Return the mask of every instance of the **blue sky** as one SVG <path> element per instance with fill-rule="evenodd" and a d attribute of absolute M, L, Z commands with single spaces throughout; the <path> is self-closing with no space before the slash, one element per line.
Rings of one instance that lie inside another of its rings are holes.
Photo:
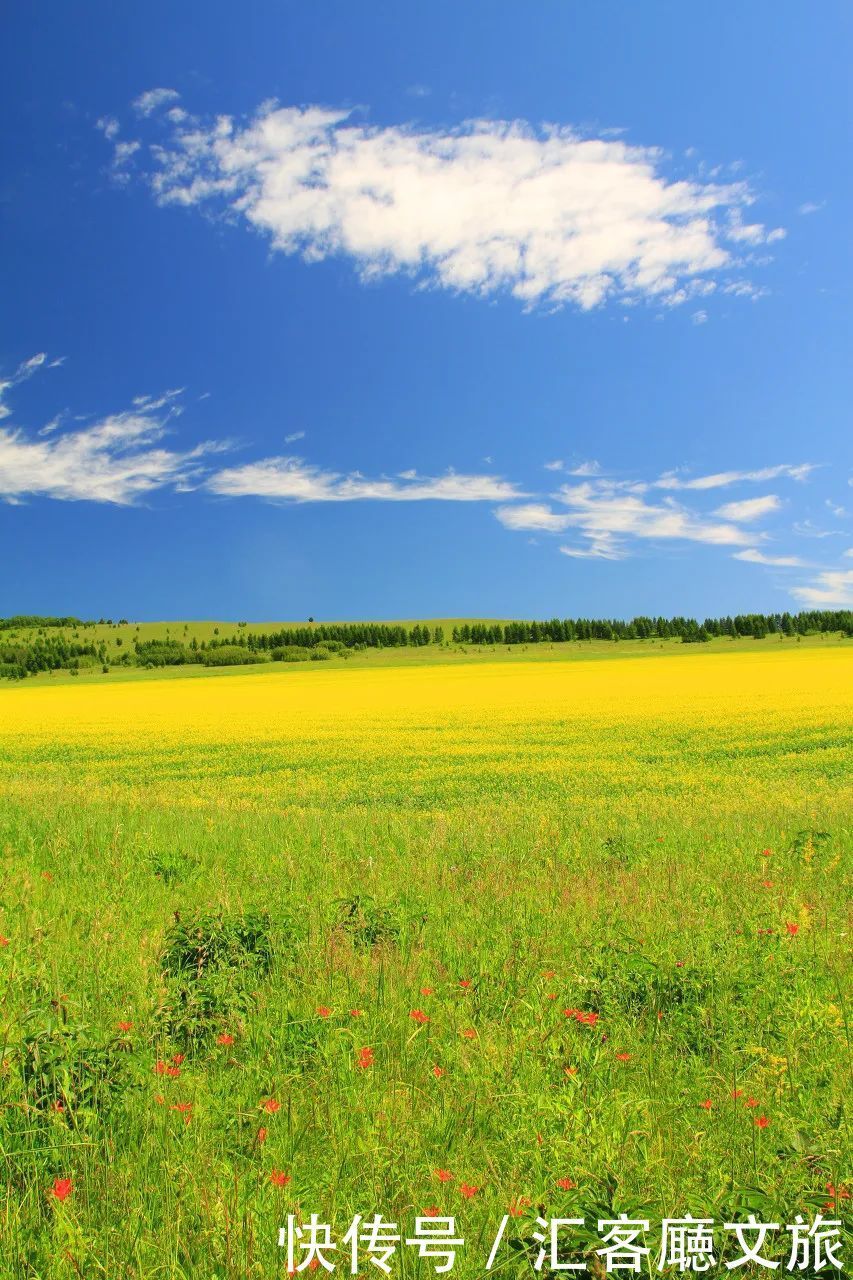
<path fill-rule="evenodd" d="M 853 594 L 850 512 L 851 89 L 853 14 L 848 5 L 508 4 L 206 3 L 22 5 L 6 17 L 0 64 L 4 119 L 0 189 L 4 277 L 0 338 L 0 536 L 7 551 L 0 574 L 0 610 L 143 618 L 254 618 L 692 614 L 849 605 Z"/>

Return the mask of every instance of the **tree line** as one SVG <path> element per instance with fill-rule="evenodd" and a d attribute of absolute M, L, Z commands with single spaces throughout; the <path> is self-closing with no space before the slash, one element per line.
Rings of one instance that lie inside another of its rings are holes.
<path fill-rule="evenodd" d="M 251 632 L 243 622 L 231 637 L 219 637 L 217 628 L 212 640 L 134 639 L 132 651 L 119 636 L 114 643 L 121 652 L 112 652 L 104 640 L 85 642 L 49 634 L 49 628 L 92 625 L 67 618 L 19 617 L 0 620 L 0 632 L 26 627 L 41 628 L 35 638 L 0 640 L 0 677 L 19 679 L 39 672 L 62 669 L 75 671 L 100 664 L 105 672 L 114 666 L 158 667 L 188 664 L 213 666 L 244 665 L 267 660 L 294 661 L 368 649 L 446 644 L 445 632 L 441 624 L 313 623 L 266 632 Z M 750 613 L 699 620 L 687 617 L 639 616 L 627 621 L 618 619 L 556 618 L 541 621 L 467 622 L 453 626 L 449 642 L 457 645 L 506 646 L 600 640 L 609 641 L 680 639 L 684 643 L 704 643 L 716 637 L 761 639 L 769 635 L 796 637 L 815 633 L 853 635 L 853 610 L 817 610 L 768 614 Z"/>

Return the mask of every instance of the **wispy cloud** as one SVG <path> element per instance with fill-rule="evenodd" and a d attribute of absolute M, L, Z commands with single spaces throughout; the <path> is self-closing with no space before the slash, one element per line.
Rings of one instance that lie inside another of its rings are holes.
<path fill-rule="evenodd" d="M 705 490 L 727 486 L 742 482 L 759 482 L 783 477 L 799 480 L 805 480 L 815 468 L 815 464 L 783 464 L 750 471 L 729 471 L 691 478 L 683 473 L 675 471 L 666 472 L 654 482 L 654 487 L 670 490 Z"/>
<path fill-rule="evenodd" d="M 714 514 L 723 518 L 740 522 L 746 522 L 755 520 L 780 509 L 783 505 L 779 497 L 771 494 L 766 496 L 727 503 L 717 508 Z"/>
<path fill-rule="evenodd" d="M 16 504 L 35 496 L 128 505 L 163 487 L 187 488 L 198 482 L 203 472 L 202 457 L 226 449 L 227 443 L 204 442 L 187 451 L 173 451 L 159 445 L 168 430 L 169 421 L 181 411 L 177 401 L 181 390 L 174 389 L 157 396 L 138 396 L 130 410 L 111 414 L 77 430 L 63 430 L 66 414 L 59 414 L 32 435 L 16 427 L 0 427 L 0 501 Z M 62 359 L 49 361 L 42 352 L 21 364 L 13 377 L 0 384 L 0 394 L 43 368 L 56 367 Z M 4 405 L 4 417 L 12 412 Z"/>
<path fill-rule="evenodd" d="M 0 378 L 0 420 L 7 418 L 11 414 L 11 410 L 5 402 L 6 394 L 19 384 L 26 381 L 42 368 L 55 368 L 61 366 L 65 358 L 60 356 L 49 361 L 46 353 L 40 352 L 21 362 L 13 374 L 6 378 Z"/>
<path fill-rule="evenodd" d="M 181 96 L 175 89 L 160 87 L 150 89 L 142 93 L 133 101 L 132 106 L 136 113 L 142 117 L 148 117 L 160 108 L 178 101 Z"/>
<path fill-rule="evenodd" d="M 435 500 L 452 501 L 502 501 L 525 496 L 515 484 L 493 476 L 460 474 L 450 471 L 440 477 L 424 477 L 411 470 L 394 477 L 369 478 L 357 472 L 346 474 L 325 470 L 296 457 L 279 457 L 221 470 L 208 478 L 206 487 L 213 493 L 230 497 L 254 497 L 301 502 L 336 502 L 360 500 L 399 501 Z"/>
<path fill-rule="evenodd" d="M 304 438 L 306 434 L 305 431 L 301 430 L 285 435 L 284 442 L 288 444 L 296 442 Z"/>
<path fill-rule="evenodd" d="M 722 183 L 674 176 L 664 152 L 653 146 L 632 146 L 613 136 L 590 137 L 569 127 L 477 119 L 449 129 L 365 125 L 346 111 L 317 107 L 283 108 L 265 103 L 245 128 L 224 116 L 205 123 L 172 110 L 163 114 L 170 136 L 149 148 L 155 164 L 148 177 L 158 202 L 218 208 L 267 234 L 276 250 L 313 262 L 336 254 L 350 259 L 367 281 L 389 273 L 407 273 L 420 283 L 483 296 L 507 291 L 526 305 L 594 307 L 609 299 L 650 299 L 670 306 L 712 293 L 726 270 L 745 267 L 755 246 L 769 244 L 781 234 L 742 217 L 756 199 L 746 181 Z M 155 89 L 142 94 L 133 106 L 144 117 L 175 100 L 175 90 Z"/>
<path fill-rule="evenodd" d="M 744 550 L 733 553 L 735 559 L 757 564 L 774 567 L 807 567 L 807 562 L 792 556 L 776 556 L 768 555 L 754 548 Z"/>
<path fill-rule="evenodd" d="M 816 608 L 842 608 L 853 607 L 853 570 L 826 570 L 819 573 L 811 583 L 792 588 L 792 594 L 803 604 Z"/>
<path fill-rule="evenodd" d="M 175 452 L 158 446 L 165 433 L 164 424 L 149 413 L 129 411 L 108 416 L 84 429 L 32 439 L 20 431 L 0 428 L 0 499 L 16 502 L 33 495 L 65 500 L 80 500 L 127 505 L 165 486 L 186 486 L 198 479 L 200 458 L 218 446 L 203 444 L 187 452 Z"/>
<path fill-rule="evenodd" d="M 743 545 L 754 540 L 755 535 L 747 533 L 735 525 L 704 516 L 667 499 L 658 504 L 650 503 L 636 490 L 643 486 L 599 480 L 574 486 L 564 485 L 553 498 L 564 510 L 555 510 L 547 504 L 535 503 L 498 507 L 496 517 L 506 527 L 513 530 L 561 532 L 574 528 L 588 540 L 588 545 L 561 548 L 563 554 L 612 559 L 628 556 L 630 540 L 685 540 L 717 545 Z"/>

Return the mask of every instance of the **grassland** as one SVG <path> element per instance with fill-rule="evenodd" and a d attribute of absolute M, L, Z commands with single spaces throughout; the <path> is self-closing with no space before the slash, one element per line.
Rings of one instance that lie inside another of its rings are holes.
<path fill-rule="evenodd" d="M 702 1215 L 723 1222 L 750 1212 L 787 1224 L 850 1185 L 849 886 L 851 647 L 834 640 L 773 640 L 700 646 L 612 645 L 547 646 L 510 654 L 432 651 L 356 655 L 317 666 L 223 674 L 131 672 L 95 678 L 40 677 L 0 690 L 0 832 L 4 977 L 0 1242 L 3 1276 L 266 1277 L 282 1273 L 276 1233 L 288 1213 L 318 1213 L 342 1234 L 354 1213 L 380 1211 L 409 1232 L 414 1214 L 429 1207 L 456 1214 L 465 1241 L 453 1274 L 479 1277 L 497 1221 L 513 1206 L 511 1235 L 528 1238 L 533 1216 Z M 503 1274 L 531 1274 L 529 1259 L 504 1249 Z M 433 1274 L 405 1252 L 406 1275 Z"/>

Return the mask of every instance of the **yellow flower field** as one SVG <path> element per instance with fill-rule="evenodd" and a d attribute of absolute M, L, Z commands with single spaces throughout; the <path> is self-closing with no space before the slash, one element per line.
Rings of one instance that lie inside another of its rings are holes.
<path fill-rule="evenodd" d="M 289 670 L 202 678 L 24 685 L 0 691 L 0 963 L 4 976 L 0 1145 L 6 1176 L 0 1199 L 0 1275 L 265 1277 L 282 1272 L 276 1234 L 287 1215 L 317 1213 L 343 1230 L 357 1211 L 406 1224 L 426 1207 L 455 1215 L 467 1243 L 453 1274 L 479 1277 L 496 1223 L 509 1212 L 515 1247 L 503 1269 L 528 1275 L 535 1215 L 596 1218 L 625 1211 L 656 1221 L 688 1210 L 721 1221 L 753 1209 L 776 1222 L 841 1204 L 849 1183 L 849 759 L 853 650 L 767 644 L 766 648 L 609 659 Z"/>

